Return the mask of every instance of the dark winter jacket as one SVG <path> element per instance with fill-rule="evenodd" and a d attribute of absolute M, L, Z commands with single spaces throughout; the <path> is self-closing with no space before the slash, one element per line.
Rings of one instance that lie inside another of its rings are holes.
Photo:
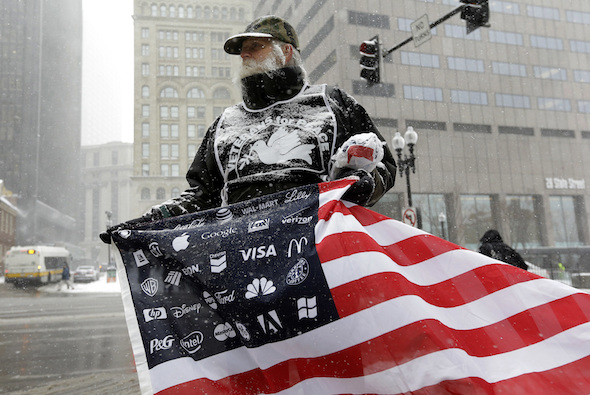
<path fill-rule="evenodd" d="M 62 280 L 69 280 L 70 278 L 70 273 L 69 268 L 67 265 L 63 267 L 62 276 Z"/>
<path fill-rule="evenodd" d="M 484 234 L 480 240 L 481 245 L 478 252 L 493 258 L 520 268 L 524 270 L 528 270 L 528 266 L 519 253 L 503 242 L 502 238 L 497 230 L 491 229 Z"/>
<path fill-rule="evenodd" d="M 363 107 L 353 98 L 338 88 L 324 85 L 308 85 L 304 83 L 300 68 L 285 68 L 271 78 L 264 74 L 243 79 L 244 101 L 225 110 L 210 127 L 186 175 L 190 188 L 179 197 L 152 208 L 152 217 L 171 216 L 222 206 L 295 187 L 328 180 L 330 158 L 347 139 L 355 134 L 373 132 L 384 142 L 382 137 Z M 396 164 L 389 150 L 385 145 L 385 157 L 371 175 L 375 181 L 375 188 L 366 205 L 373 205 L 395 182 Z"/>

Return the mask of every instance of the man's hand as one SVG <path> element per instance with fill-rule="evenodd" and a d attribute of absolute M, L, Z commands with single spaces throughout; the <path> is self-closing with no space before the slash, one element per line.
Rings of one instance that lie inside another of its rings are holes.
<path fill-rule="evenodd" d="M 338 175 L 338 179 L 355 177 L 353 178 L 359 178 L 343 195 L 342 199 L 363 206 L 368 203 L 373 195 L 375 188 L 375 181 L 372 175 L 368 172 L 364 170 L 342 169 L 343 171 Z"/>

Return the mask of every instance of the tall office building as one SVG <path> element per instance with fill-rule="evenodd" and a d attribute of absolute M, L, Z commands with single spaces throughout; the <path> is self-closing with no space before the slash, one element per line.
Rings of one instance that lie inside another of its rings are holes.
<path fill-rule="evenodd" d="M 133 217 L 140 216 L 153 205 L 178 195 L 188 187 L 185 176 L 207 128 L 225 108 L 241 100 L 240 90 L 232 83 L 233 71 L 237 70 L 238 60 L 223 52 L 223 44 L 228 37 L 242 31 L 252 15 L 252 0 L 186 2 L 164 1 L 157 3 L 135 0 L 134 11 L 135 56 L 134 167 L 132 185 Z"/>
<path fill-rule="evenodd" d="M 257 3 L 253 15 L 277 14 L 289 20 L 299 33 L 302 55 L 312 83 L 336 84 L 350 93 L 367 109 L 390 144 L 396 130 L 403 134 L 410 125 L 418 132 L 416 173 L 410 175 L 412 204 L 422 211 L 422 229 L 470 248 L 476 248 L 480 237 L 488 228 L 497 228 L 510 244 L 519 248 L 540 246 L 563 247 L 586 245 L 590 242 L 589 230 L 590 113 L 590 2 L 583 0 L 556 2 L 548 0 L 508 1 L 490 0 L 491 26 L 466 34 L 466 23 L 457 14 L 432 30 L 432 39 L 417 47 L 411 42 L 383 58 L 380 83 L 369 86 L 359 75 L 359 45 L 378 35 L 384 53 L 412 36 L 411 23 L 425 15 L 433 22 L 461 6 L 457 0 L 402 0 L 396 1 L 300 0 L 295 2 L 263 0 Z M 407 206 L 406 177 L 398 176 L 396 184 L 375 209 L 400 220 L 402 207 Z"/>
<path fill-rule="evenodd" d="M 79 191 L 80 179 L 78 161 L 80 150 L 81 99 L 82 13 L 81 0 L 32 1 L 0 0 L 0 177 L 17 198 L 17 206 L 24 215 L 18 218 L 17 244 L 48 242 L 72 242 L 77 240 L 81 202 Z"/>

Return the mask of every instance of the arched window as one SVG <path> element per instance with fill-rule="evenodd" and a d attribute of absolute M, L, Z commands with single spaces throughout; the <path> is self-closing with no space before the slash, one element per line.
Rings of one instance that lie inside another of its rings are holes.
<path fill-rule="evenodd" d="M 149 97 L 149 86 L 145 85 L 143 86 L 142 87 L 142 97 L 146 97 L 145 98 Z"/>
<path fill-rule="evenodd" d="M 216 99 L 231 99 L 231 95 L 229 90 L 226 88 L 217 88 L 213 93 L 213 98 Z"/>
<path fill-rule="evenodd" d="M 218 7 L 213 7 L 213 9 L 212 13 L 213 19 L 219 19 L 220 17 L 220 11 Z"/>
<path fill-rule="evenodd" d="M 243 8 L 240 8 L 239 11 L 238 17 L 240 21 L 243 21 L 245 18 L 245 12 Z"/>
<path fill-rule="evenodd" d="M 148 188 L 142 188 L 141 193 L 141 199 L 144 200 L 150 200 L 151 198 L 150 189 Z"/>
<path fill-rule="evenodd" d="M 237 16 L 237 12 L 235 8 L 236 7 L 232 7 L 230 10 L 230 20 L 236 20 Z"/>
<path fill-rule="evenodd" d="M 188 6 L 187 9 L 187 18 L 193 18 L 193 10 L 192 6 Z"/>
<path fill-rule="evenodd" d="M 151 16 L 157 16 L 158 12 L 158 8 L 156 4 L 152 4 L 151 9 Z"/>
<path fill-rule="evenodd" d="M 160 97 L 165 98 L 178 98 L 178 93 L 175 88 L 169 87 L 165 87 L 167 88 L 163 88 L 160 93 Z"/>
<path fill-rule="evenodd" d="M 200 6 L 196 6 L 195 9 L 195 18 L 197 19 L 201 19 L 203 18 L 203 14 L 202 7 Z"/>
<path fill-rule="evenodd" d="M 164 200 L 166 195 L 165 190 L 164 188 L 160 187 L 161 188 L 157 188 L 156 193 L 156 199 L 159 200 Z"/>
<path fill-rule="evenodd" d="M 209 6 L 205 6 L 204 9 L 204 18 L 207 20 L 211 19 L 211 8 Z"/>
<path fill-rule="evenodd" d="M 160 16 L 165 17 L 167 16 L 167 10 L 165 5 L 161 5 L 160 8 Z"/>
<path fill-rule="evenodd" d="M 221 10 L 221 19 L 223 20 L 227 20 L 228 18 L 228 11 L 227 7 L 223 7 Z"/>
<path fill-rule="evenodd" d="M 169 11 L 169 15 L 171 18 L 175 18 L 176 16 L 176 10 L 175 6 L 171 5 L 173 6 L 170 6 Z"/>
<path fill-rule="evenodd" d="M 187 98 L 197 99 L 198 98 L 205 98 L 205 95 L 203 91 L 199 88 L 192 88 L 192 89 L 188 91 Z"/>
<path fill-rule="evenodd" d="M 178 17 L 181 18 L 185 18 L 184 8 L 183 6 L 179 6 L 178 11 Z"/>
<path fill-rule="evenodd" d="M 177 187 L 173 187 L 171 193 L 171 198 L 176 198 L 180 196 L 180 189 Z"/>

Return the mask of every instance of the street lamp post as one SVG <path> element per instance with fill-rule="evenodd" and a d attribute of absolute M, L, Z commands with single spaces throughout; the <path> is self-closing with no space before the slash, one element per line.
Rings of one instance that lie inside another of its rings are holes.
<path fill-rule="evenodd" d="M 392 144 L 397 154 L 398 160 L 398 167 L 401 178 L 403 177 L 405 172 L 406 178 L 408 201 L 409 207 L 412 207 L 412 203 L 410 179 L 410 168 L 414 174 L 415 172 L 415 162 L 414 147 L 417 143 L 418 137 L 412 126 L 408 126 L 403 138 L 398 131 L 393 138 Z M 402 151 L 407 142 L 409 153 L 409 155 L 405 155 L 402 160 Z"/>
<path fill-rule="evenodd" d="M 445 227 L 444 227 L 446 220 L 446 215 L 442 211 L 439 215 L 439 220 L 441 228 L 441 234 L 443 239 L 446 239 L 445 234 Z"/>

